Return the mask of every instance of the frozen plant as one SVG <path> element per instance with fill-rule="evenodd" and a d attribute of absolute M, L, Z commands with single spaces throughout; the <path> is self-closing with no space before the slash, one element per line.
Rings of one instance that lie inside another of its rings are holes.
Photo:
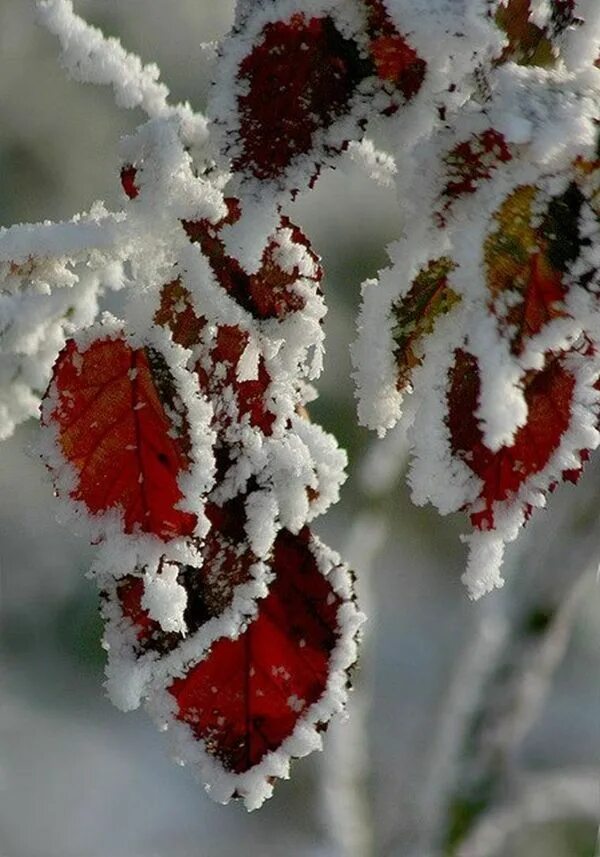
<path fill-rule="evenodd" d="M 284 210 L 348 149 L 381 181 L 395 184 L 403 213 L 402 238 L 389 248 L 389 267 L 365 286 L 353 356 L 360 422 L 382 435 L 400 421 L 411 447 L 409 478 L 415 503 L 432 502 L 442 514 L 464 509 L 471 525 L 465 582 L 474 598 L 499 585 L 503 550 L 560 480 L 575 481 L 600 438 L 600 319 L 598 258 L 600 219 L 600 7 L 590 0 L 239 0 L 232 30 L 219 46 L 208 118 L 170 103 L 158 73 L 77 17 L 69 0 L 37 0 L 40 19 L 60 39 L 63 65 L 75 79 L 112 86 L 119 106 L 143 108 L 149 120 L 122 142 L 120 173 L 124 206 L 112 214 L 100 204 L 68 223 L 13 227 L 0 232 L 0 438 L 41 407 L 43 456 L 54 480 L 62 514 L 99 546 L 93 570 L 101 595 L 109 694 L 126 711 L 143 703 L 217 801 L 240 797 L 253 809 L 272 793 L 274 779 L 288 776 L 290 760 L 319 748 L 324 725 L 344 708 L 362 617 L 355 604 L 351 575 L 343 562 L 310 531 L 310 522 L 337 501 L 347 459 L 333 438 L 307 417 L 322 365 L 324 303 L 320 258 Z M 126 290 L 124 319 L 98 314 L 99 300 L 107 289 Z M 380 153 L 366 135 L 372 125 L 387 139 L 387 151 Z"/>

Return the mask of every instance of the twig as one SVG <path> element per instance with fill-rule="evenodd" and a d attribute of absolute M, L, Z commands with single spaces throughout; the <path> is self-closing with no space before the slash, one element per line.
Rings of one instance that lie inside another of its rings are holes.
<path fill-rule="evenodd" d="M 527 539 L 527 554 L 532 555 L 535 544 L 537 560 L 510 581 L 504 592 L 489 597 L 477 619 L 473 636 L 450 690 L 449 702 L 435 747 L 430 788 L 424 805 L 428 826 L 422 833 L 417 855 L 462 854 L 462 846 L 483 817 L 504 803 L 515 775 L 517 749 L 535 721 L 551 687 L 552 678 L 568 643 L 584 578 L 597 566 L 600 553 L 600 531 L 597 520 L 597 479 L 590 473 L 575 504 L 570 496 L 556 506 L 549 518 L 533 527 Z M 549 531 L 558 537 L 540 539 L 539 529 L 544 526 L 544 537 Z M 513 565 L 520 565 L 524 557 L 522 552 L 513 556 Z"/>
<path fill-rule="evenodd" d="M 371 667 L 372 653 L 370 644 L 373 624 L 373 603 L 369 579 L 374 560 L 385 540 L 386 528 L 381 519 L 364 512 L 354 522 L 344 553 L 352 567 L 359 572 L 359 595 L 361 607 L 369 618 L 361 647 L 361 673 L 360 682 L 351 699 L 347 721 L 333 723 L 328 738 L 328 747 L 322 761 L 321 782 L 321 813 L 328 840 L 337 857 L 370 857 L 374 852 L 374 837 L 370 802 L 368 796 L 369 764 L 369 733 L 368 724 L 372 693 L 371 683 L 364 676 L 373 675 Z"/>
<path fill-rule="evenodd" d="M 516 833 L 528 825 L 544 823 L 571 818 L 586 818 L 596 821 L 600 808 L 600 771 L 567 771 L 550 774 L 534 775 L 524 778 L 511 801 L 494 806 L 480 818 L 470 834 L 457 850 L 457 857 L 494 857 L 504 853 L 508 840 Z"/>
<path fill-rule="evenodd" d="M 118 39 L 106 37 L 99 29 L 90 25 L 74 12 L 71 0 L 36 0 L 40 20 L 50 32 L 58 37 L 62 50 L 61 58 L 63 64 L 73 79 L 83 82 L 112 86 L 118 106 L 129 109 L 139 107 L 151 118 L 165 118 L 176 116 L 181 120 L 183 132 L 188 142 L 200 145 L 206 142 L 208 136 L 206 119 L 202 115 L 195 113 L 187 103 L 173 106 L 168 104 L 169 91 L 166 85 L 159 81 L 160 72 L 155 64 L 143 65 L 139 57 L 126 51 Z"/>
<path fill-rule="evenodd" d="M 445 704 L 443 720 L 435 740 L 423 803 L 422 817 L 426 825 L 419 832 L 418 856 L 428 854 L 438 843 L 440 832 L 445 826 L 448 796 L 456 786 L 456 773 L 461 763 L 460 756 L 465 740 L 465 726 L 481 703 L 482 688 L 488 683 L 494 665 L 499 661 L 508 633 L 506 618 L 503 608 L 504 593 L 496 593 L 472 607 L 477 613 L 466 651 L 459 660 L 459 666 L 453 678 Z"/>

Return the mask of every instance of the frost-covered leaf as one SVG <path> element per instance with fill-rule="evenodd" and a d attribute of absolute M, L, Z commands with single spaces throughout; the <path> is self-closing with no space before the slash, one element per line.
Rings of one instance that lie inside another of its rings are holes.
<path fill-rule="evenodd" d="M 240 774 L 257 765 L 267 753 L 278 749 L 284 740 L 290 736 L 302 714 L 322 696 L 326 689 L 330 658 L 339 633 L 338 613 L 342 603 L 320 572 L 313 556 L 306 546 L 306 533 L 299 538 L 283 533 L 275 543 L 273 565 L 277 576 L 266 599 L 261 603 L 257 617 L 236 640 L 221 640 L 214 644 L 204 661 L 193 667 L 186 676 L 173 682 L 169 689 L 177 704 L 177 718 L 189 725 L 195 737 L 204 741 L 207 751 L 218 759 L 227 770 Z"/>
<path fill-rule="evenodd" d="M 440 225 L 444 225 L 447 215 L 456 199 L 475 193 L 480 183 L 490 179 L 495 171 L 502 165 L 512 160 L 511 150 L 502 134 L 491 127 L 481 133 L 472 135 L 465 140 L 455 145 L 443 158 L 444 169 L 447 180 L 442 192 L 442 209 L 439 215 Z"/>
<path fill-rule="evenodd" d="M 380 3 L 366 3 L 356 0 L 354 10 L 325 1 L 320 12 L 305 11 L 300 3 L 293 13 L 288 4 L 279 4 L 281 11 L 278 17 L 277 4 L 258 4 L 253 16 L 246 15 L 241 28 L 235 30 L 223 47 L 222 67 L 213 112 L 224 131 L 225 147 L 238 173 L 294 192 L 313 182 L 322 168 L 352 140 L 361 138 L 369 115 L 394 113 L 399 106 L 418 92 L 425 76 L 426 66 L 405 36 L 399 32 Z M 229 103 L 223 91 L 226 87 L 235 94 L 233 103 Z"/>
<path fill-rule="evenodd" d="M 508 196 L 494 216 L 494 229 L 485 241 L 484 254 L 487 286 L 491 297 L 491 305 L 503 332 L 510 340 L 512 352 L 517 355 L 523 351 L 528 339 L 538 334 L 554 318 L 563 317 L 568 313 L 564 302 L 568 289 L 567 272 L 589 240 L 580 234 L 580 219 L 584 198 L 576 183 L 571 183 L 565 192 L 548 200 L 542 209 L 538 200 L 541 195 L 535 186 L 521 186 Z"/>
<path fill-rule="evenodd" d="M 210 353 L 211 364 L 221 367 L 217 377 L 210 371 L 208 371 L 201 365 L 197 365 L 201 388 L 217 396 L 222 389 L 228 386 L 234 391 L 237 407 L 237 414 L 230 413 L 229 403 L 225 400 L 222 409 L 217 405 L 216 412 L 222 419 L 222 425 L 227 425 L 233 418 L 240 419 L 247 416 L 251 425 L 267 436 L 271 435 L 276 417 L 269 408 L 267 392 L 272 380 L 265 366 L 264 359 L 259 356 L 257 361 L 256 378 L 248 379 L 240 379 L 241 371 L 241 362 L 250 344 L 249 334 L 232 325 L 223 325 L 218 328 L 214 345 Z"/>
<path fill-rule="evenodd" d="M 348 671 L 356 659 L 356 636 L 364 617 L 356 609 L 350 574 L 340 560 L 304 528 L 297 536 L 282 530 L 263 570 L 252 566 L 252 573 L 232 581 L 232 566 L 215 552 L 200 567 L 180 566 L 177 580 L 187 593 L 185 616 L 188 635 L 165 633 L 144 607 L 145 577 L 129 575 L 104 595 L 105 643 L 109 653 L 108 685 L 112 698 L 123 708 L 135 707 L 142 697 L 159 724 L 168 725 L 178 757 L 194 766 L 196 774 L 216 800 L 225 802 L 232 797 L 242 797 L 249 809 L 259 806 L 272 792 L 274 778 L 288 776 L 290 758 L 303 756 L 320 746 L 320 735 L 332 715 L 344 709 L 348 687 Z M 228 514 L 214 523 L 224 546 L 233 545 L 235 524 Z M 218 593 L 234 582 L 225 601 Z M 273 580 L 267 590 L 261 580 Z"/>
<path fill-rule="evenodd" d="M 231 606 L 237 587 L 251 582 L 253 574 L 253 567 L 258 561 L 248 544 L 244 525 L 245 521 L 244 498 L 237 498 L 219 507 L 212 503 L 207 506 L 206 511 L 211 527 L 202 545 L 199 567 L 178 564 L 177 581 L 187 595 L 184 613 L 185 630 L 179 633 L 171 633 L 163 627 L 159 621 L 153 618 L 144 603 L 146 581 L 143 572 L 138 576 L 128 575 L 116 586 L 115 595 L 122 616 L 133 624 L 136 638 L 135 653 L 138 657 L 149 652 L 164 653 L 173 649 L 188 635 L 196 632 L 208 621 L 219 617 Z"/>
<path fill-rule="evenodd" d="M 44 423 L 56 435 L 57 455 L 48 459 L 59 494 L 83 503 L 91 515 L 99 516 L 110 511 L 122 516 L 122 526 L 126 533 L 145 532 L 166 540 L 179 536 L 193 536 L 196 530 L 197 516 L 181 508 L 184 497 L 179 482 L 180 477 L 190 469 L 191 455 L 188 415 L 179 396 L 177 386 L 166 360 L 156 348 L 131 346 L 122 335 L 98 337 L 81 346 L 74 340 L 69 341 L 57 360 L 52 381 L 44 403 Z"/>
<path fill-rule="evenodd" d="M 282 176 L 296 158 L 312 152 L 316 131 L 329 128 L 340 115 L 350 112 L 350 101 L 360 81 L 369 75 L 369 67 L 361 57 L 356 43 L 342 35 L 331 18 L 305 17 L 300 11 L 289 20 L 267 24 L 261 34 L 260 42 L 240 65 L 238 79 L 246 85 L 247 93 L 239 97 L 241 152 L 234 160 L 234 169 L 251 172 L 258 179 L 271 179 Z"/>
<path fill-rule="evenodd" d="M 155 317 L 156 322 L 170 329 L 175 342 L 192 346 L 194 356 L 190 365 L 194 368 L 199 386 L 213 404 L 214 426 L 217 433 L 215 452 L 217 464 L 217 484 L 210 498 L 220 506 L 241 493 L 246 493 L 244 522 L 249 540 L 257 556 L 263 558 L 270 549 L 278 529 L 284 526 L 295 531 L 329 507 L 339 497 L 339 489 L 345 478 L 346 456 L 337 446 L 333 437 L 301 417 L 298 413 L 306 401 L 302 373 L 288 371 L 279 375 L 276 366 L 269 372 L 265 356 L 252 347 L 252 334 L 236 325 L 210 326 L 196 315 L 191 305 L 191 295 L 177 280 L 162 287 L 161 306 Z M 293 314 L 286 320 L 267 320 L 265 324 L 293 324 Z M 276 328 L 274 332 L 277 340 L 284 334 Z M 251 358 L 250 371 L 246 367 L 249 353 Z M 277 345 L 278 359 L 282 349 Z"/>
<path fill-rule="evenodd" d="M 179 278 L 164 285 L 161 290 L 160 297 L 160 304 L 154 315 L 154 322 L 159 326 L 169 328 L 174 342 L 184 348 L 191 349 L 200 342 L 202 332 L 207 323 L 205 318 L 197 316 L 192 305 L 190 294 L 182 284 Z"/>
<path fill-rule="evenodd" d="M 536 7 L 540 5 L 531 0 L 501 0 L 496 13 L 496 23 L 506 35 L 508 42 L 501 56 L 501 61 L 512 61 L 524 66 L 553 67 L 556 63 L 559 53 L 558 41 L 560 36 L 575 20 L 576 0 L 550 0 L 541 15 Z"/>
<path fill-rule="evenodd" d="M 481 529 L 492 529 L 494 525 L 494 505 L 500 501 L 511 500 L 524 482 L 544 469 L 557 449 L 571 422 L 572 408 L 575 385 L 575 376 L 566 369 L 560 357 L 551 357 L 541 372 L 532 371 L 526 381 L 524 389 L 528 412 L 527 423 L 518 430 L 512 445 L 492 453 L 485 445 L 476 415 L 480 394 L 480 380 L 476 361 L 469 353 L 460 350 L 450 374 L 450 385 L 448 395 L 448 424 L 452 449 L 480 478 L 483 483 L 476 511 L 471 514 L 472 523 Z"/>
<path fill-rule="evenodd" d="M 160 720 L 170 709 L 169 726 L 175 736 L 179 757 L 199 767 L 198 774 L 216 800 L 226 801 L 233 796 L 242 797 L 249 808 L 257 808 L 272 792 L 274 778 L 287 776 L 290 758 L 302 756 L 321 746 L 320 733 L 333 714 L 343 709 L 347 694 L 348 670 L 356 658 L 356 634 L 362 620 L 354 605 L 350 577 L 337 556 L 328 551 L 305 529 L 297 537 L 283 530 L 275 542 L 272 564 L 275 579 L 266 598 L 259 602 L 257 615 L 237 637 L 216 640 L 201 660 L 180 666 L 174 679 L 166 682 L 164 689 L 156 685 L 149 691 L 149 707 Z"/>
<path fill-rule="evenodd" d="M 183 221 L 184 228 L 191 240 L 199 244 L 210 265 L 217 280 L 227 293 L 257 319 L 282 318 L 289 313 L 303 309 L 306 302 L 302 295 L 294 286 L 299 278 L 304 277 L 317 283 L 323 278 L 318 258 L 314 253 L 306 237 L 287 217 L 282 217 L 279 226 L 274 235 L 270 237 L 263 252 L 259 269 L 253 274 L 246 273 L 239 261 L 228 253 L 221 235 L 224 226 L 238 223 L 242 213 L 239 201 L 234 198 L 227 198 L 228 216 L 214 225 L 208 221 Z"/>
<path fill-rule="evenodd" d="M 137 170 L 135 166 L 129 164 L 122 167 L 120 174 L 121 185 L 124 192 L 129 199 L 136 199 L 139 194 L 139 188 L 137 187 L 136 180 Z"/>
<path fill-rule="evenodd" d="M 305 377 L 318 371 L 322 338 L 321 319 L 325 311 L 319 287 L 322 273 L 318 258 L 300 229 L 283 216 L 266 243 L 257 270 L 250 275 L 227 249 L 223 236 L 224 228 L 238 223 L 242 212 L 239 200 L 226 198 L 228 216 L 214 224 L 206 220 L 183 222 L 184 230 L 194 245 L 198 245 L 208 262 L 218 285 L 244 312 L 237 324 L 210 324 L 200 298 L 194 300 L 193 283 L 184 285 L 179 279 L 164 285 L 154 322 L 170 329 L 175 342 L 195 350 L 195 367 L 202 388 L 214 403 L 216 416 L 223 426 L 248 418 L 251 425 L 270 436 L 278 411 L 282 422 L 303 402 L 301 388 Z M 284 411 L 278 399 L 287 399 Z M 313 360 L 314 369 L 306 362 Z"/>
<path fill-rule="evenodd" d="M 151 681 L 159 674 L 167 675 L 170 664 L 179 664 L 190 659 L 199 659 L 213 642 L 223 636 L 237 635 L 243 622 L 256 613 L 258 599 L 266 597 L 268 583 L 272 578 L 270 561 L 260 561 L 251 549 L 246 531 L 245 497 L 241 496 L 221 505 L 208 503 L 205 511 L 211 526 L 200 547 L 193 565 L 163 556 L 155 569 L 149 566 L 137 566 L 115 580 L 105 580 L 102 589 L 102 613 L 105 620 L 105 646 L 108 652 L 107 689 L 114 704 L 125 711 L 138 707 Z"/>
<path fill-rule="evenodd" d="M 368 51 L 379 79 L 398 89 L 407 100 L 417 94 L 423 83 L 428 64 L 420 57 L 404 36 L 399 33 L 391 18 L 383 0 L 364 0 L 368 15 L 368 30 L 370 39 Z M 384 113 L 393 113 L 398 107 L 394 103 Z"/>
<path fill-rule="evenodd" d="M 437 318 L 451 311 L 452 307 L 460 301 L 460 297 L 453 291 L 448 282 L 448 275 L 455 267 L 453 262 L 446 257 L 432 262 L 419 273 L 407 294 L 393 305 L 392 310 L 394 325 L 392 333 L 395 346 L 395 358 L 398 370 L 398 389 L 402 391 L 409 387 L 412 370 L 421 363 L 423 340 L 434 330 Z"/>
<path fill-rule="evenodd" d="M 475 532 L 466 538 L 470 545 L 470 555 L 464 579 L 475 597 L 502 583 L 499 573 L 505 542 L 514 540 L 534 508 L 544 506 L 548 495 L 561 480 L 575 483 L 590 452 L 598 446 L 600 435 L 597 430 L 600 398 L 597 391 L 600 368 L 591 348 L 587 346 L 578 351 L 547 356 L 543 369 L 529 371 L 524 382 L 524 395 L 527 408 L 527 420 L 516 432 L 513 442 L 493 451 L 486 446 L 476 415 L 481 389 L 481 380 L 476 360 L 467 351 L 458 350 L 449 376 L 447 424 L 451 453 L 479 478 L 477 492 L 465 505 Z"/>
<path fill-rule="evenodd" d="M 265 368 L 264 359 L 257 355 L 256 379 L 240 380 L 238 369 L 250 342 L 250 335 L 235 325 L 219 325 L 205 360 L 197 363 L 195 367 L 201 389 L 214 401 L 215 416 L 223 428 L 231 424 L 231 420 L 248 416 L 251 425 L 259 429 L 266 435 L 270 435 L 275 417 L 268 409 L 266 395 L 271 379 Z M 199 345 L 202 332 L 206 325 L 206 319 L 198 318 L 192 308 L 188 293 L 178 280 L 164 286 L 161 295 L 161 305 L 155 317 L 156 323 L 169 326 L 173 334 L 174 341 L 187 347 Z M 221 398 L 224 388 L 230 388 L 236 406 L 233 412 L 231 398 Z"/>

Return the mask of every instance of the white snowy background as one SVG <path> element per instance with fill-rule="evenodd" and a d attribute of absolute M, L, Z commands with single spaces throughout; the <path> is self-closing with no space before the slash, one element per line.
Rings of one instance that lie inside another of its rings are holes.
<path fill-rule="evenodd" d="M 413 509 L 401 479 L 401 444 L 388 442 L 369 469 L 370 478 L 390 476 L 390 487 L 373 499 L 358 491 L 356 479 L 372 436 L 356 427 L 348 353 L 361 282 L 385 264 L 385 244 L 399 235 L 400 219 L 393 191 L 375 185 L 348 161 L 344 170 L 324 176 L 316 190 L 290 207 L 292 216 L 307 232 L 324 259 L 329 306 L 327 363 L 313 415 L 351 452 L 351 475 L 338 506 L 317 527 L 334 548 L 362 557 L 365 539 L 351 539 L 353 522 L 359 509 L 387 523 L 389 538 L 368 572 L 370 637 L 357 684 L 368 705 L 365 737 L 345 723 L 326 742 L 325 755 L 296 763 L 291 782 L 278 784 L 274 797 L 260 812 L 249 815 L 239 806 L 215 807 L 188 774 L 171 763 L 165 743 L 143 713 L 121 714 L 108 703 L 102 688 L 103 663 L 95 586 L 84 577 L 93 550 L 55 522 L 51 486 L 34 452 L 37 428 L 29 423 L 1 447 L 0 461 L 0 857 L 233 857 L 237 855 L 364 855 L 360 829 L 342 851 L 326 792 L 338 766 L 343 766 L 363 742 L 364 799 L 370 806 L 374 855 L 408 856 L 419 832 L 428 823 L 425 800 L 433 745 L 452 679 L 486 601 L 471 605 L 459 580 L 465 557 L 456 535 L 460 522 L 440 519 L 434 511 Z M 56 41 L 37 26 L 29 0 L 0 0 L 0 224 L 66 218 L 103 198 L 111 209 L 119 204 L 117 143 L 143 117 L 117 110 L 108 91 L 69 82 L 58 65 Z M 175 96 L 203 108 L 209 87 L 210 52 L 200 48 L 227 30 L 232 12 L 231 0 L 81 0 L 75 8 L 148 62 L 156 60 Z M 577 614 L 572 640 L 541 715 L 519 751 L 519 761 L 537 771 L 580 766 L 600 768 L 600 591 L 592 579 Z M 572 531 L 557 537 L 555 522 L 580 503 L 580 519 L 594 513 L 599 467 L 590 469 L 578 492 L 568 488 L 553 499 L 553 512 L 539 515 L 519 568 L 505 570 L 526 580 L 531 561 L 553 538 L 559 546 L 578 537 Z M 511 840 L 503 856 L 592 857 L 595 831 L 590 822 L 531 829 Z M 544 576 L 538 571 L 533 585 L 543 587 Z"/>

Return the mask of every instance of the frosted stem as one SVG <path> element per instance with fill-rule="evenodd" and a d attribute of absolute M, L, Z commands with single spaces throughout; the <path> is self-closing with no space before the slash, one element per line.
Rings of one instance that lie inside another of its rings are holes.
<path fill-rule="evenodd" d="M 115 248 L 127 248 L 128 242 L 138 237 L 134 228 L 124 214 L 115 214 L 108 212 L 101 206 L 96 205 L 90 214 L 80 215 L 70 221 L 56 223 L 48 222 L 33 224 L 19 224 L 0 229 L 0 262 L 22 263 L 34 258 L 51 257 L 55 258 L 68 257 L 94 250 L 111 250 Z"/>
<path fill-rule="evenodd" d="M 364 627 L 361 649 L 361 674 L 358 686 L 351 698 L 348 708 L 349 718 L 333 723 L 329 733 L 327 750 L 322 759 L 321 776 L 321 813 L 329 844 L 333 847 L 336 857 L 369 857 L 374 854 L 374 842 L 372 812 L 368 792 L 370 755 L 368 722 L 372 698 L 372 683 L 368 677 L 373 675 L 372 663 L 373 657 L 371 642 L 375 619 L 370 577 L 374 561 L 385 540 L 386 527 L 380 519 L 369 513 L 361 513 L 355 520 L 344 550 L 351 567 L 359 572 L 359 591 L 360 607 L 367 615 L 369 620 Z"/>
<path fill-rule="evenodd" d="M 455 788 L 457 773 L 461 763 L 460 757 L 466 737 L 466 727 L 481 704 L 482 690 L 490 679 L 495 664 L 499 663 L 508 632 L 503 606 L 504 592 L 486 598 L 472 609 L 477 612 L 465 651 L 459 661 L 458 668 L 449 688 L 444 708 L 444 716 L 434 743 L 423 803 L 424 810 L 422 816 L 426 821 L 426 827 L 419 832 L 420 844 L 416 854 L 425 855 L 438 843 L 440 831 L 445 827 L 448 795 Z"/>
<path fill-rule="evenodd" d="M 600 772 L 595 770 L 565 770 L 551 774 L 531 775 L 523 778 L 512 801 L 493 806 L 483 815 L 457 851 L 457 857 L 493 857 L 508 853 L 506 849 L 512 836 L 527 826 L 575 818 L 589 819 L 596 822 L 598 811 L 598 785 Z"/>
<path fill-rule="evenodd" d="M 156 64 L 143 65 L 139 57 L 125 50 L 118 39 L 106 36 L 97 28 L 90 25 L 74 12 L 72 0 L 36 0 L 40 20 L 48 30 L 59 38 L 62 50 L 61 57 L 62 63 L 73 79 L 83 82 L 112 86 L 117 106 L 129 109 L 140 108 L 151 118 L 167 118 L 175 116 L 181 120 L 184 135 L 190 143 L 201 144 L 207 141 L 206 118 L 193 112 L 188 103 L 174 106 L 168 104 L 169 91 L 166 85 L 159 81 L 160 71 Z"/>
<path fill-rule="evenodd" d="M 545 547 L 530 564 L 527 574 L 510 581 L 505 592 L 491 597 L 478 618 L 473 638 L 450 692 L 449 705 L 441 730 L 432 766 L 435 786 L 429 800 L 431 827 L 425 834 L 419 854 L 442 853 L 463 855 L 462 847 L 482 818 L 502 804 L 515 775 L 516 752 L 535 721 L 550 689 L 555 670 L 564 655 L 583 588 L 589 580 L 589 572 L 597 567 L 600 550 L 600 537 L 597 526 L 597 493 L 592 472 L 576 505 L 570 504 L 570 497 L 550 516 L 560 520 L 544 521 L 545 531 L 560 534 L 558 538 L 546 539 Z M 541 540 L 534 534 L 527 543 L 541 545 Z M 524 555 L 518 554 L 519 565 Z"/>

